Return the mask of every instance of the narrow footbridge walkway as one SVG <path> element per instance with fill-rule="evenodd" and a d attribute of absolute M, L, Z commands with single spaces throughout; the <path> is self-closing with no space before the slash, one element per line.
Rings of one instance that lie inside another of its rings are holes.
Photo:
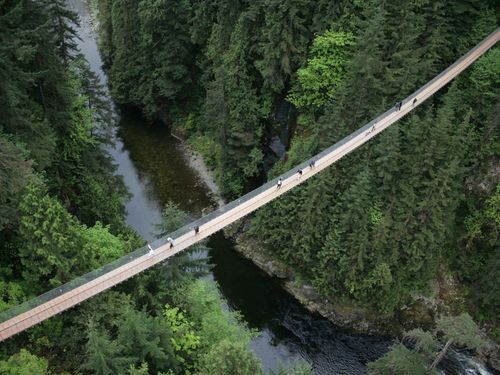
<path fill-rule="evenodd" d="M 397 121 L 426 100 L 458 75 L 488 50 L 496 44 L 500 38 L 500 27 L 464 56 L 424 86 L 386 112 L 353 133 L 327 149 L 266 184 L 219 209 L 151 244 L 153 252 L 146 246 L 135 251 L 115 261 L 65 284 L 46 293 L 0 314 L 0 342 L 73 306 L 169 258 L 241 218 L 302 183 L 360 146 Z M 173 239 L 174 246 L 170 247 L 169 238 Z M 300 179 L 298 173 L 299 169 L 303 172 Z M 278 180 L 281 187 L 277 188 Z"/>

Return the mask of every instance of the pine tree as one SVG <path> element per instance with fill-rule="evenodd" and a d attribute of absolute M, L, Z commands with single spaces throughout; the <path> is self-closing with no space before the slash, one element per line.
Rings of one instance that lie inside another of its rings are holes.
<path fill-rule="evenodd" d="M 109 70 L 109 74 L 112 97 L 119 103 L 128 103 L 138 105 L 142 104 L 137 95 L 137 89 L 140 83 L 142 54 L 140 35 L 140 24 L 137 16 L 138 12 L 138 2 L 134 0 L 126 0 L 124 1 L 113 1 L 111 10 L 112 46 L 112 54 L 109 58 L 112 64 Z"/>
<path fill-rule="evenodd" d="M 220 181 L 222 189 L 227 195 L 236 195 L 243 192 L 246 179 L 258 175 L 263 155 L 259 148 L 262 135 L 262 131 L 257 94 L 253 86 L 253 80 L 249 71 L 247 59 L 249 31 L 253 22 L 243 14 L 235 27 L 232 35 L 229 50 L 225 53 L 222 64 L 215 72 L 215 79 L 207 93 L 207 104 L 211 105 L 212 109 L 207 111 L 207 118 L 215 120 L 213 132 L 222 146 L 222 154 L 218 164 L 221 172 Z M 221 109 L 218 113 L 213 112 L 213 109 Z"/>
<path fill-rule="evenodd" d="M 126 368 L 136 360 L 132 357 L 126 357 L 122 355 L 123 349 L 116 341 L 111 341 L 106 331 L 99 330 L 103 333 L 99 332 L 97 327 L 90 321 L 88 329 L 86 349 L 87 355 L 87 359 L 82 367 L 85 369 L 90 370 L 97 375 L 108 375 L 124 373 Z"/>
<path fill-rule="evenodd" d="M 308 1 L 302 0 L 283 1 L 281 0 L 266 0 L 262 5 L 265 16 L 265 22 L 263 26 L 260 30 L 262 34 L 259 46 L 260 54 L 263 58 L 255 63 L 263 78 L 263 89 L 278 93 L 282 92 L 293 73 L 305 61 L 307 45 L 310 38 L 310 34 L 307 23 L 310 17 L 310 5 Z"/>
<path fill-rule="evenodd" d="M 153 372 L 161 371 L 171 369 L 176 371 L 178 364 L 170 341 L 172 334 L 164 322 L 159 318 L 154 318 L 143 312 L 131 310 L 124 316 L 124 321 L 119 325 L 117 343 L 123 348 L 123 352 L 138 359 L 138 363 L 147 362 Z"/>
<path fill-rule="evenodd" d="M 29 284 L 34 292 L 46 291 L 50 286 L 54 287 L 68 281 L 72 278 L 79 276 L 88 270 L 90 255 L 84 251 L 83 240 L 80 228 L 76 219 L 70 215 L 58 201 L 50 197 L 43 186 L 30 185 L 20 207 L 22 216 L 21 220 L 20 233 L 22 241 L 19 251 L 23 268 L 23 277 Z"/>
<path fill-rule="evenodd" d="M 137 94 L 144 110 L 147 115 L 154 116 L 165 102 L 170 103 L 184 100 L 188 95 L 191 82 L 192 68 L 191 42 L 188 29 L 189 7 L 187 2 L 183 2 L 168 0 L 156 0 L 154 1 L 143 1 L 139 3 L 138 10 L 141 40 L 140 44 L 142 58 L 139 62 L 141 69 L 152 72 L 151 74 L 141 75 Z"/>
<path fill-rule="evenodd" d="M 391 350 L 382 357 L 375 361 L 368 364 L 368 373 L 376 375 L 402 375 L 425 374 L 434 375 L 438 373 L 436 369 L 439 363 L 453 343 L 465 346 L 470 349 L 477 349 L 486 346 L 485 342 L 480 336 L 479 329 L 467 313 L 459 316 L 444 317 L 438 320 L 437 325 L 438 331 L 443 331 L 446 342 L 439 353 L 435 351 L 441 346 L 436 336 L 420 329 L 415 329 L 405 333 L 404 340 L 412 349 L 408 349 L 403 343 L 397 343 L 392 346 Z"/>
<path fill-rule="evenodd" d="M 79 21 L 77 13 L 67 8 L 67 5 L 64 0 L 43 0 L 44 5 L 48 11 L 52 23 L 53 33 L 55 37 L 55 44 L 59 51 L 59 55 L 68 66 L 70 60 L 76 55 L 77 49 L 77 44 L 74 40 L 79 38 L 75 29 L 75 27 L 79 27 Z"/>
<path fill-rule="evenodd" d="M 18 226 L 18 209 L 22 191 L 29 181 L 32 172 L 31 161 L 27 160 L 22 151 L 14 144 L 5 137 L 0 135 L 0 232 L 6 229 L 11 229 Z"/>

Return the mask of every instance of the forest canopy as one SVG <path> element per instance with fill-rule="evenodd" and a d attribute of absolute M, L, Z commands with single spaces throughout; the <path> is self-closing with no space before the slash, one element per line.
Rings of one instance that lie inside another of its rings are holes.
<path fill-rule="evenodd" d="M 237 0 L 91 0 L 99 24 L 100 48 L 114 101 L 139 107 L 149 120 L 160 119 L 187 140 L 211 166 L 226 198 L 236 197 L 338 141 L 428 81 L 493 31 L 499 23 L 500 4 L 492 0 L 423 1 Z M 361 307 L 384 316 L 397 316 L 419 297 L 440 297 L 443 278 L 456 280 L 463 299 L 450 308 L 475 330 L 467 311 L 499 339 L 500 283 L 500 180 L 499 176 L 500 52 L 496 46 L 441 92 L 372 141 L 308 182 L 260 210 L 251 218 L 250 231 L 274 259 L 293 269 L 296 284 L 311 284 L 323 298 Z M 103 146 L 110 142 L 111 105 L 98 79 L 76 47 L 78 16 L 60 0 L 16 0 L 0 2 L 0 311 L 8 309 L 145 244 L 125 223 L 124 203 L 130 196 Z M 0 348 L 0 372 L 9 374 L 78 372 L 102 374 L 212 374 L 237 368 L 240 374 L 259 374 L 263 369 L 247 345 L 253 336 L 238 314 L 220 309 L 224 302 L 215 285 L 197 278 L 208 270 L 207 260 L 182 255 L 13 338 Z M 157 232 L 159 237 L 185 223 L 187 215 L 169 203 Z M 412 340 L 426 340 L 434 349 L 441 343 L 429 333 L 410 331 Z M 419 364 L 429 362 L 400 345 L 392 349 Z M 383 373 L 382 365 L 397 363 L 392 351 L 372 368 Z M 278 156 L 271 151 L 271 140 L 280 138 L 286 154 Z M 297 375 L 313 371 L 306 366 L 297 366 Z M 172 288 L 158 288 L 165 279 Z"/>
<path fill-rule="evenodd" d="M 115 99 L 141 107 L 147 116 L 166 118 L 175 131 L 184 134 L 213 167 L 223 193 L 233 198 L 336 142 L 431 79 L 494 30 L 498 26 L 499 8 L 495 1 L 457 1 L 451 5 L 436 1 L 368 1 L 364 2 L 291 0 L 233 1 L 220 0 L 181 2 L 158 0 L 150 7 L 160 14 L 177 14 L 176 18 L 149 18 L 143 11 L 147 2 L 98 0 L 101 40 Z M 445 271 L 463 283 L 469 304 L 464 307 L 483 319 L 498 321 L 498 293 L 483 292 L 499 288 L 496 261 L 498 257 L 498 211 L 495 205 L 498 188 L 498 145 L 499 51 L 495 47 L 440 93 L 376 139 L 304 185 L 260 210 L 252 222 L 252 232 L 265 239 L 272 256 L 295 269 L 297 278 L 311 284 L 325 296 L 350 301 L 390 314 L 410 303 L 416 294 L 432 294 L 432 283 Z M 288 133 L 289 144 L 285 156 L 276 161 L 268 150 L 271 137 Z M 184 88 L 178 91 L 157 89 L 158 84 Z M 151 43 L 155 43 L 154 58 L 143 59 L 152 52 Z M 285 121 L 282 108 L 289 108 Z"/>

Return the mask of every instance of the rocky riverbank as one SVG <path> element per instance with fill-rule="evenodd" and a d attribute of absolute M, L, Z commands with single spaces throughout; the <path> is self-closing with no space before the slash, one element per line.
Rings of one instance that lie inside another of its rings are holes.
<path fill-rule="evenodd" d="M 234 240 L 236 250 L 245 257 L 250 260 L 266 273 L 271 276 L 280 279 L 283 288 L 312 313 L 317 313 L 339 327 L 361 333 L 395 336 L 400 336 L 404 331 L 419 327 L 425 329 L 431 330 L 437 318 L 442 315 L 459 314 L 457 307 L 463 297 L 455 280 L 450 277 L 445 277 L 437 283 L 437 298 L 432 298 L 420 295 L 415 295 L 413 303 L 393 316 L 384 316 L 379 313 L 353 304 L 322 297 L 312 286 L 298 280 L 293 270 L 273 258 L 264 244 L 254 237 L 247 234 L 249 220 L 245 219 L 225 229 L 225 234 Z M 476 365 L 485 364 L 496 373 L 500 374 L 500 346 L 490 340 L 490 347 L 478 355 L 475 359 Z"/>
<path fill-rule="evenodd" d="M 383 317 L 368 310 L 351 304 L 342 303 L 322 297 L 312 286 L 297 279 L 293 269 L 284 265 L 271 257 L 264 244 L 260 243 L 256 238 L 246 234 L 245 227 L 249 224 L 247 219 L 226 229 L 225 234 L 233 239 L 238 252 L 250 260 L 270 276 L 280 279 L 283 288 L 312 313 L 317 313 L 329 320 L 337 326 L 346 329 L 366 333 L 388 335 L 396 335 L 404 328 L 393 319 Z"/>

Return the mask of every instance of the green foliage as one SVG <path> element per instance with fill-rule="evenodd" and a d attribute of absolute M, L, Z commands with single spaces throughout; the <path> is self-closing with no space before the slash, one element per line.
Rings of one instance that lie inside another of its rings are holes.
<path fill-rule="evenodd" d="M 324 294 L 347 298 L 389 314 L 410 301 L 415 292 L 427 293 L 429 281 L 437 276 L 438 265 L 444 261 L 443 252 L 460 236 L 455 236 L 455 226 L 463 214 L 464 182 L 475 160 L 480 160 L 484 148 L 495 144 L 495 126 L 481 123 L 477 115 L 493 105 L 488 101 L 477 111 L 467 106 L 473 94 L 461 89 L 469 86 L 470 77 L 464 77 L 436 100 L 435 105 L 410 117 L 399 126 L 395 124 L 376 139 L 303 186 L 261 209 L 253 223 L 252 232 L 263 238 L 279 259 L 291 266 Z M 430 10 L 416 3 L 367 5 L 363 11 L 363 17 L 357 21 L 356 44 L 352 46 L 352 54 L 345 66 L 344 82 L 333 92 L 333 104 L 324 104 L 323 114 L 316 122 L 309 117 L 307 128 L 294 139 L 288 155 L 292 161 L 277 165 L 272 174 L 281 172 L 351 132 L 394 100 L 417 87 L 424 77 L 431 77 L 436 65 L 442 64 L 432 50 L 445 41 L 429 34 L 424 25 L 434 20 Z M 494 95 L 495 90 L 485 78 L 485 91 Z M 495 64 L 488 64 L 486 77 L 491 77 Z M 491 264 L 487 259 L 483 252 L 481 267 Z M 480 133 L 487 139 L 486 144 L 479 141 Z M 464 267 L 471 254 L 464 254 Z M 496 278 L 487 277 L 491 286 Z M 479 211 L 477 217 L 488 217 Z M 492 304 L 493 309 L 495 299 L 488 297 Z M 480 75 L 472 70 L 471 76 Z"/>
<path fill-rule="evenodd" d="M 368 374 L 379 375 L 431 375 L 438 374 L 437 370 L 429 370 L 426 366 L 421 357 L 415 352 L 406 348 L 403 344 L 396 344 L 386 355 L 374 362 L 368 363 Z"/>
<path fill-rule="evenodd" d="M 441 345 L 435 335 L 420 329 L 414 329 L 405 333 L 404 337 L 411 345 L 413 349 L 408 349 L 405 345 L 398 343 L 392 346 L 391 350 L 382 357 L 375 361 L 368 364 L 368 373 L 381 375 L 385 374 L 389 375 L 428 374 L 437 374 L 435 367 L 446 353 L 451 344 L 457 344 L 461 346 L 465 346 L 470 349 L 479 349 L 485 346 L 485 341 L 481 338 L 479 330 L 477 326 L 468 314 L 463 314 L 459 316 L 454 316 L 444 317 L 438 320 L 437 325 L 437 330 L 443 332 L 446 343 L 438 354 L 437 350 Z"/>
<path fill-rule="evenodd" d="M 436 340 L 430 332 L 424 331 L 420 328 L 418 328 L 405 332 L 404 338 L 413 344 L 413 350 L 419 353 L 425 357 L 432 358 L 438 348 L 438 344 Z"/>
<path fill-rule="evenodd" d="M 193 353 L 199 346 L 200 342 L 200 338 L 193 329 L 194 325 L 193 323 L 188 321 L 183 312 L 176 307 L 170 308 L 168 304 L 165 309 L 164 315 L 166 322 L 173 334 L 171 341 L 172 347 L 176 353 L 176 357 L 186 370 L 193 369 L 192 359 Z"/>
<path fill-rule="evenodd" d="M 23 302 L 25 298 L 25 295 L 22 287 L 19 283 L 15 282 L 0 281 L 0 312 L 7 309 L 15 306 Z"/>
<path fill-rule="evenodd" d="M 253 354 L 250 353 L 246 348 L 244 344 L 227 340 L 221 340 L 212 346 L 210 350 L 200 359 L 199 370 L 196 374 L 203 375 L 224 375 L 228 374 L 241 375 L 257 375 L 262 373 L 260 364 Z"/>
<path fill-rule="evenodd" d="M 47 1 L 45 0 L 44 2 L 52 23 L 51 27 L 55 36 L 55 44 L 62 59 L 66 64 L 73 58 L 77 50 L 77 45 L 74 38 L 78 38 L 76 31 L 74 27 L 79 24 L 77 13 L 69 9 L 68 8 L 64 0 L 53 0 Z"/>
<path fill-rule="evenodd" d="M 99 18 L 102 24 L 101 35 L 101 48 L 107 60 L 113 62 L 109 70 L 113 96 L 118 102 L 135 104 L 141 106 L 149 117 L 155 117 L 165 103 L 174 103 L 185 98 L 189 90 L 191 79 L 192 60 L 188 27 L 189 3 L 169 0 L 112 2 L 103 0 L 99 2 Z M 151 73 L 146 75 L 140 73 L 146 69 Z"/>
<path fill-rule="evenodd" d="M 205 114 L 206 120 L 213 128 L 212 134 L 222 146 L 222 152 L 218 161 L 219 183 L 224 194 L 235 197 L 243 192 L 245 181 L 258 173 L 263 156 L 259 149 L 262 133 L 262 128 L 260 116 L 259 102 L 250 69 L 247 62 L 250 42 L 251 18 L 241 16 L 235 26 L 228 49 L 223 55 L 220 64 L 216 66 L 214 73 L 214 80 L 208 85 L 205 106 Z"/>
<path fill-rule="evenodd" d="M 218 160 L 220 160 L 222 151 L 220 145 L 216 143 L 213 139 L 206 135 L 196 135 L 189 138 L 189 143 L 192 148 L 202 156 L 204 161 L 208 167 L 212 168 L 212 169 L 216 167 Z"/>
<path fill-rule="evenodd" d="M 497 243 L 499 239 L 498 237 L 500 230 L 500 184 L 498 184 L 493 195 L 486 199 L 484 206 L 481 210 L 473 212 L 472 214 L 465 218 L 464 224 L 467 232 L 467 236 L 470 242 L 484 239 L 492 246 Z"/>
<path fill-rule="evenodd" d="M 123 357 L 119 354 L 123 349 L 115 342 L 110 340 L 106 333 L 99 333 L 96 327 L 90 324 L 87 336 L 88 340 L 86 346 L 87 358 L 83 368 L 90 370 L 97 375 L 109 375 L 123 373 L 131 361 L 130 358 Z"/>
<path fill-rule="evenodd" d="M 239 314 L 219 308 L 225 303 L 222 298 L 214 283 L 202 280 L 198 280 L 181 288 L 180 295 L 176 299 L 178 304 L 188 315 L 195 325 L 197 334 L 199 335 L 201 340 L 200 347 L 201 352 L 207 352 L 213 345 L 224 340 L 231 342 L 240 343 L 247 345 L 250 341 L 252 334 L 244 325 Z"/>
<path fill-rule="evenodd" d="M 41 375 L 49 374 L 48 367 L 48 362 L 45 358 L 40 358 L 32 354 L 28 351 L 24 349 L 21 349 L 20 352 L 12 356 L 6 361 L 0 361 L 0 373 L 6 375 L 30 375 L 34 374 Z"/>
<path fill-rule="evenodd" d="M 347 63 L 349 59 L 349 51 L 354 44 L 354 38 L 352 33 L 338 32 L 329 30 L 321 35 L 316 36 L 310 51 L 311 56 L 308 60 L 306 66 L 297 71 L 297 85 L 293 87 L 287 99 L 298 108 L 318 108 L 335 98 L 335 91 L 341 83 L 347 71 Z"/>
<path fill-rule="evenodd" d="M 54 287 L 82 274 L 90 267 L 90 254 L 82 249 L 84 244 L 78 221 L 68 213 L 60 203 L 49 195 L 43 186 L 30 185 L 24 198 L 20 205 L 21 217 L 20 233 L 22 241 L 19 251 L 24 272 L 24 278 L 34 290 L 40 292 L 47 288 L 47 281 L 50 286 Z"/>
<path fill-rule="evenodd" d="M 140 106 L 149 118 L 196 112 L 185 122 L 197 148 L 211 161 L 222 189 L 229 197 L 248 190 L 262 174 L 265 146 L 280 101 L 285 97 L 296 98 L 301 126 L 292 139 L 291 151 L 269 173 L 273 176 L 343 137 L 436 74 L 497 26 L 494 1 L 460 1 L 454 6 L 424 1 L 349 2 L 264 0 L 257 2 L 142 0 L 100 0 L 93 5 L 99 10 L 101 51 L 109 73 L 112 94 L 118 102 Z M 498 191 L 489 188 L 483 191 L 498 154 L 498 114 L 495 108 L 499 92 L 498 49 L 494 49 L 472 66 L 459 80 L 425 107 L 321 175 L 260 211 L 252 228 L 268 243 L 276 257 L 296 269 L 303 282 L 311 282 L 324 294 L 350 299 L 388 313 L 410 301 L 414 292 L 425 292 L 443 262 L 449 262 L 469 288 L 477 317 L 497 318 L 500 259 L 498 243 Z M 110 108 L 97 78 L 74 50 L 75 15 L 60 1 L 13 0 L 0 5 L 0 230 L 1 309 L 24 300 L 26 295 L 46 290 L 47 282 L 55 286 L 135 247 L 141 242 L 125 228 L 123 202 L 128 195 L 101 145 L 109 140 Z M 88 360 L 94 372 L 135 373 L 182 371 L 180 358 L 202 373 L 214 372 L 213 363 L 230 368 L 242 360 L 248 371 L 260 372 L 246 348 L 252 334 L 240 323 L 238 314 L 220 311 L 223 302 L 215 287 L 191 279 L 206 270 L 206 262 L 190 263 L 192 259 L 179 257 L 120 286 L 120 293 L 107 295 L 33 329 L 25 340 L 34 347 L 51 353 L 57 367 L 62 357 L 82 358 L 85 323 L 90 317 L 100 324 L 88 330 Z M 418 371 L 434 350 L 432 338 L 425 332 L 413 331 L 406 334 L 418 351 L 411 353 L 403 348 L 385 358 L 388 368 Z M 467 320 L 446 337 L 477 348 L 479 341 L 460 341 L 457 337 L 474 335 L 475 330 Z M 185 222 L 170 205 L 161 232 L 168 233 Z M 181 309 L 167 318 L 159 318 L 167 302 Z M 165 289 L 165 279 L 180 290 Z"/>
<path fill-rule="evenodd" d="M 139 77 L 139 86 L 136 95 L 138 100 L 142 105 L 146 114 L 151 115 L 156 114 L 164 101 L 173 102 L 184 99 L 191 83 L 191 54 L 189 46 L 190 42 L 187 25 L 189 14 L 189 3 L 185 1 L 160 0 L 140 1 L 138 5 L 139 37 L 139 49 L 141 57 L 138 68 L 142 69 L 151 69 L 151 74 Z"/>
<path fill-rule="evenodd" d="M 125 247 L 123 241 L 119 238 L 110 233 L 110 227 L 108 226 L 104 227 L 99 221 L 91 228 L 86 228 L 83 232 L 83 239 L 84 243 L 83 248 L 83 253 L 92 254 L 96 259 L 95 268 L 108 263 L 125 254 Z"/>
<path fill-rule="evenodd" d="M 138 369 L 136 366 L 131 365 L 128 371 L 128 374 L 131 375 L 149 375 L 149 367 L 147 363 L 143 362 Z"/>
<path fill-rule="evenodd" d="M 306 0 L 292 0 L 285 2 L 278 0 L 266 0 L 262 4 L 264 15 L 264 21 L 259 31 L 262 35 L 258 44 L 260 59 L 255 64 L 262 77 L 264 90 L 270 90 L 277 93 L 281 93 L 296 70 L 305 61 L 306 50 L 310 35 L 307 25 L 310 14 L 311 3 Z"/>
<path fill-rule="evenodd" d="M 0 232 L 7 228 L 11 228 L 18 225 L 18 207 L 22 191 L 28 182 L 31 176 L 31 162 L 27 160 L 22 151 L 14 144 L 0 134 Z"/>
<path fill-rule="evenodd" d="M 123 353 L 128 356 L 135 359 L 136 363 L 148 362 L 152 372 L 178 368 L 178 364 L 171 344 L 172 332 L 166 324 L 161 318 L 155 318 L 150 316 L 144 312 L 133 310 L 129 310 L 124 317 L 118 328 L 117 344 L 123 348 Z"/>
<path fill-rule="evenodd" d="M 437 329 L 443 332 L 446 339 L 451 340 L 458 345 L 465 346 L 468 348 L 477 350 L 486 346 L 486 342 L 482 339 L 479 328 L 472 319 L 469 314 L 466 313 L 459 316 L 449 317 L 443 317 L 437 321 Z"/>
<path fill-rule="evenodd" d="M 50 196 L 44 186 L 33 184 L 27 187 L 27 191 L 20 206 L 21 215 L 21 224 L 19 229 L 22 242 L 20 246 L 19 253 L 24 270 L 23 277 L 37 293 L 47 288 L 46 281 L 52 286 L 57 286 L 123 254 L 125 247 L 121 240 L 110 233 L 109 228 L 104 227 L 98 222 L 91 228 L 81 225 L 76 218 L 69 214 L 65 208 L 55 199 Z"/>

